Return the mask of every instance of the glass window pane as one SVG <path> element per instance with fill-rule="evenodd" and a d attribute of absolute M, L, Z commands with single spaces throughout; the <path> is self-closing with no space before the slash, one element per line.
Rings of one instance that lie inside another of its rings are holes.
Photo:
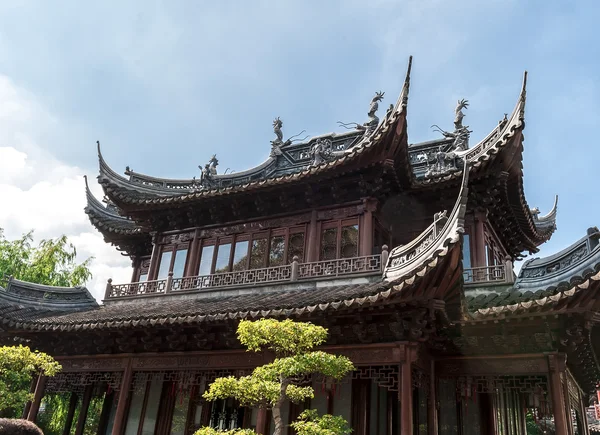
<path fill-rule="evenodd" d="M 246 270 L 247 261 L 248 247 L 249 241 L 238 241 L 235 245 L 233 260 L 233 270 L 235 271 L 242 270 Z"/>
<path fill-rule="evenodd" d="M 129 409 L 126 425 L 125 435 L 137 435 L 138 430 L 140 421 L 141 414 L 145 392 L 145 388 L 140 389 L 142 390 L 134 393 Z"/>
<path fill-rule="evenodd" d="M 253 269 L 265 267 L 265 262 L 268 246 L 267 240 L 268 239 L 264 238 L 253 240 L 252 245 L 250 261 L 250 269 Z"/>
<path fill-rule="evenodd" d="M 212 245 L 210 246 L 204 246 L 202 249 L 200 264 L 198 274 L 201 276 L 210 275 L 211 273 L 212 262 L 213 260 L 214 246 Z"/>
<path fill-rule="evenodd" d="M 359 234 L 358 225 L 351 225 L 342 227 L 341 238 L 341 258 L 352 258 L 358 256 L 358 238 Z"/>
<path fill-rule="evenodd" d="M 148 391 L 148 395 L 142 430 L 142 435 L 151 435 L 155 433 L 155 429 L 161 395 L 163 383 L 162 379 L 154 379 L 151 383 L 150 389 Z"/>
<path fill-rule="evenodd" d="M 139 278 L 139 282 L 146 282 L 148 278 L 148 273 L 146 272 L 144 273 L 142 273 Z"/>
<path fill-rule="evenodd" d="M 288 251 L 288 255 L 287 259 L 288 263 L 292 263 L 294 256 L 298 256 L 299 262 L 304 262 L 304 247 L 305 239 L 303 231 L 302 233 L 298 233 L 290 234 L 289 238 Z"/>
<path fill-rule="evenodd" d="M 337 255 L 337 228 L 330 228 L 322 231 L 321 244 L 320 260 L 331 260 L 336 259 Z"/>
<path fill-rule="evenodd" d="M 231 247 L 231 243 L 227 243 L 218 246 L 217 256 L 215 268 L 215 273 L 221 273 L 229 271 L 229 263 Z"/>
<path fill-rule="evenodd" d="M 175 259 L 173 267 L 173 277 L 178 278 L 183 277 L 184 273 L 188 249 L 182 249 L 177 251 L 176 253 Z"/>
<path fill-rule="evenodd" d="M 269 266 L 278 266 L 283 265 L 284 260 L 285 246 L 285 241 L 284 236 L 276 236 L 271 239 L 271 245 L 269 255 Z"/>
<path fill-rule="evenodd" d="M 186 426 L 185 425 L 186 421 L 189 402 L 189 392 L 183 391 L 178 391 L 176 396 L 172 419 L 170 435 L 184 435 Z"/>
<path fill-rule="evenodd" d="M 162 252 L 158 275 L 158 279 L 166 279 L 168 275 L 169 270 L 172 256 L 172 251 Z"/>

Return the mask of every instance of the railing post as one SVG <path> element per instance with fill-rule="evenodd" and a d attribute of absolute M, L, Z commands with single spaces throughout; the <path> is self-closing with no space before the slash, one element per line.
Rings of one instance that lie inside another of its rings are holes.
<path fill-rule="evenodd" d="M 165 293 L 170 293 L 172 289 L 173 276 L 173 272 L 171 270 L 168 274 L 168 276 L 166 282 Z"/>
<path fill-rule="evenodd" d="M 110 298 L 112 291 L 112 278 L 109 278 L 107 282 L 104 299 L 106 300 Z"/>
<path fill-rule="evenodd" d="M 389 257 L 388 245 L 383 244 L 385 245 L 382 246 L 381 259 L 381 270 L 384 271 Z"/>
<path fill-rule="evenodd" d="M 514 283 L 513 263 L 510 257 L 507 256 L 505 259 L 505 281 L 510 284 Z"/>
<path fill-rule="evenodd" d="M 299 265 L 299 260 L 298 256 L 294 256 L 293 259 L 291 266 L 291 281 L 297 281 L 298 279 Z"/>

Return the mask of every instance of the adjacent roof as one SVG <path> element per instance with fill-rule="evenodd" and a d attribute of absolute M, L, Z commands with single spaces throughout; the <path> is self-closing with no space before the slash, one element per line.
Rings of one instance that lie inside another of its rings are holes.
<path fill-rule="evenodd" d="M 555 309 L 559 305 L 565 309 L 586 308 L 587 304 L 591 299 L 600 295 L 596 294 L 600 283 L 600 232 L 596 226 L 588 230 L 586 235 L 572 245 L 553 255 L 543 258 L 538 258 L 527 261 L 523 266 L 513 286 L 501 292 L 490 291 L 476 296 L 466 296 L 469 307 L 476 317 L 480 317 L 546 310 L 551 306 Z"/>
<path fill-rule="evenodd" d="M 0 286 L 0 317 L 4 318 L 21 317 L 45 317 L 90 310 L 99 306 L 86 287 L 57 287 L 31 283 L 22 281 L 9 277 L 5 282 L 4 287 Z"/>

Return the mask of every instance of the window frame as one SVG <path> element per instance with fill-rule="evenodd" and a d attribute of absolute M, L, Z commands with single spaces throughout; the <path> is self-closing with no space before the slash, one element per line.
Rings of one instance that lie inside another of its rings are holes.
<path fill-rule="evenodd" d="M 163 254 L 167 252 L 171 252 L 171 257 L 168 270 L 167 275 L 172 272 L 177 256 L 178 251 L 186 250 L 186 256 L 185 261 L 183 267 L 183 272 L 181 277 L 187 276 L 186 272 L 188 268 L 188 264 L 191 260 L 190 255 L 191 249 L 191 245 L 188 241 L 183 243 L 171 244 L 162 246 L 158 255 L 155 276 L 156 274 L 156 279 L 160 279 L 159 277 L 161 266 L 162 258 Z"/>
<path fill-rule="evenodd" d="M 357 258 L 360 254 L 361 250 L 361 226 L 359 217 L 355 217 L 353 218 L 349 218 L 330 220 L 320 222 L 320 226 L 318 234 L 318 261 L 330 261 L 343 259 L 341 256 L 341 246 L 342 228 L 350 226 L 357 226 L 358 236 L 356 252 Z M 322 255 L 322 250 L 323 234 L 326 229 L 336 228 L 336 250 L 335 259 L 327 260 L 323 260 Z M 354 257 L 343 257 L 346 258 L 356 258 Z"/>

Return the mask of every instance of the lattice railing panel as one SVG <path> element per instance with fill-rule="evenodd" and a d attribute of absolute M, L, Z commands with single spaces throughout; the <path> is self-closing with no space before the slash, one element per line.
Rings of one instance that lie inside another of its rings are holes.
<path fill-rule="evenodd" d="M 98 372 L 84 373 L 64 372 L 48 378 L 45 390 L 46 393 L 66 393 L 73 392 L 81 394 L 86 386 L 92 385 L 107 384 L 113 390 L 119 390 L 122 378 L 122 372 Z"/>
<path fill-rule="evenodd" d="M 187 290 L 197 290 L 220 287 L 227 287 L 248 285 L 266 283 L 272 283 L 291 280 L 292 270 L 292 265 L 279 266 L 259 269 L 253 269 L 200 276 L 180 278 L 172 279 L 172 291 Z"/>
<path fill-rule="evenodd" d="M 149 281 L 125 284 L 113 284 L 109 297 L 111 298 L 140 295 L 151 294 L 160 294 L 165 293 L 166 289 L 167 280 L 152 280 L 154 281 Z"/>
<path fill-rule="evenodd" d="M 372 272 L 375 273 L 381 272 L 382 268 L 381 261 L 381 255 L 372 255 L 369 256 L 331 260 L 299 264 L 298 279 L 305 279 L 319 277 L 336 277 L 342 275 L 360 274 Z"/>
<path fill-rule="evenodd" d="M 501 265 L 497 265 L 464 269 L 463 275 L 465 283 L 495 282 L 505 282 L 507 277 L 506 265 L 502 264 Z M 508 273 L 512 273 L 512 269 L 511 271 Z"/>

